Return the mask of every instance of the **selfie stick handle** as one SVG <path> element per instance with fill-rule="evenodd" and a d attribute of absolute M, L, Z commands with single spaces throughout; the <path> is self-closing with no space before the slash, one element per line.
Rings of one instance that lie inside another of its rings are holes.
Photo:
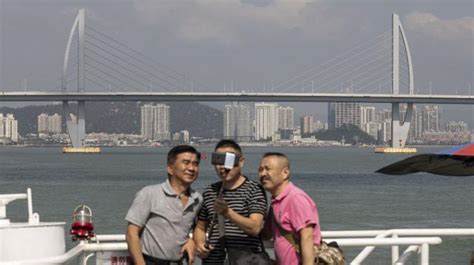
<path fill-rule="evenodd" d="M 213 229 L 216 222 L 216 217 L 217 219 L 218 215 L 215 211 L 213 217 L 211 220 L 210 229 L 208 233 L 206 233 L 206 246 L 209 246 L 210 239 L 213 233 Z M 224 186 L 224 184 L 225 178 L 223 178 L 222 184 L 218 193 L 217 198 L 223 198 Z M 224 236 L 224 232 L 225 234 L 223 227 L 221 228 L 223 229 L 219 228 L 219 234 L 220 236 Z M 219 225 L 219 222 L 218 223 Z"/>

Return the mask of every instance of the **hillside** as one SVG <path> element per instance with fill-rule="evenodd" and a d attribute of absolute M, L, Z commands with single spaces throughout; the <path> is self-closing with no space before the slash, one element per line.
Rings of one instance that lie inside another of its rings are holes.
<path fill-rule="evenodd" d="M 144 103 L 136 102 L 86 102 L 86 132 L 125 133 L 140 134 L 140 106 Z M 188 130 L 192 136 L 209 137 L 221 138 L 223 133 L 223 116 L 222 112 L 206 105 L 192 102 L 169 102 L 170 108 L 171 131 L 172 133 L 182 130 Z M 29 106 L 18 108 L 10 108 L 4 107 L 0 108 L 0 113 L 13 113 L 18 122 L 19 132 L 22 136 L 28 133 L 37 133 L 37 116 L 41 113 L 45 113 L 52 114 L 57 113 L 62 115 L 62 104 L 51 105 Z"/>
<path fill-rule="evenodd" d="M 344 139 L 346 143 L 355 144 L 375 144 L 376 140 L 370 135 L 363 131 L 357 126 L 350 124 L 343 124 L 341 127 L 327 130 L 319 131 L 313 134 L 317 139 L 323 140 L 327 140 L 340 141 Z"/>

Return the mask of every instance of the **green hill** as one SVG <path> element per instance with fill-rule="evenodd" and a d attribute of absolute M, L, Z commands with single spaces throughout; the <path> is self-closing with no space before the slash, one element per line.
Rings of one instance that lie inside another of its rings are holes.
<path fill-rule="evenodd" d="M 86 132 L 92 132 L 140 134 L 140 106 L 144 103 L 136 102 L 86 102 Z M 206 105 L 192 102 L 169 102 L 165 104 L 170 105 L 170 121 L 171 133 L 183 130 L 188 130 L 192 136 L 221 138 L 223 133 L 223 116 L 222 112 Z M 29 133 L 37 133 L 37 116 L 41 113 L 45 113 L 52 114 L 57 113 L 62 115 L 62 104 L 53 104 L 51 105 L 39 105 L 16 108 L 12 108 L 4 107 L 0 108 L 0 113 L 13 113 L 18 122 L 18 130 L 21 135 L 25 135 Z M 72 104 L 72 109 L 76 106 Z"/>
<path fill-rule="evenodd" d="M 341 127 L 337 128 L 319 131 L 313 134 L 317 139 L 324 140 L 328 140 L 341 141 L 344 137 L 345 143 L 356 144 L 375 144 L 376 140 L 370 135 L 363 131 L 357 126 L 350 124 L 343 124 Z"/>

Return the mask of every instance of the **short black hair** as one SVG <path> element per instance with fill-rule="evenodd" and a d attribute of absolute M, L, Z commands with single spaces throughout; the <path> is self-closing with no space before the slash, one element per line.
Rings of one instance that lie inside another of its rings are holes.
<path fill-rule="evenodd" d="M 193 147 L 188 145 L 179 145 L 174 147 L 168 152 L 167 159 L 167 164 L 169 165 L 173 164 L 176 160 L 177 156 L 182 153 L 192 153 L 196 155 L 199 162 L 201 158 L 201 154 Z"/>
<path fill-rule="evenodd" d="M 266 152 L 262 157 L 262 159 L 268 157 L 275 156 L 285 160 L 288 165 L 287 166 L 289 169 L 290 167 L 290 163 L 288 158 L 285 154 L 278 152 Z"/>
<path fill-rule="evenodd" d="M 242 152 L 241 148 L 239 144 L 233 140 L 229 139 L 221 139 L 216 145 L 214 151 L 218 149 L 219 148 L 226 147 L 230 147 L 237 151 L 238 154 L 242 156 Z"/>

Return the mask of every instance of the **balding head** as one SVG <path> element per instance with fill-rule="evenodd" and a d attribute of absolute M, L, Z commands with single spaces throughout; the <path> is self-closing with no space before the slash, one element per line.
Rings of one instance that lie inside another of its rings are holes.
<path fill-rule="evenodd" d="M 285 154 L 277 152 L 268 152 L 263 155 L 262 159 L 265 158 L 270 157 L 274 157 L 279 160 L 279 165 L 281 165 L 283 167 L 288 167 L 286 168 L 290 169 L 290 163 L 288 158 Z"/>
<path fill-rule="evenodd" d="M 284 154 L 275 152 L 274 152 L 264 154 L 260 163 L 259 170 L 259 176 L 261 183 L 264 188 L 271 193 L 274 198 L 280 194 L 283 190 L 289 183 L 290 171 L 289 167 L 290 167 L 289 159 Z"/>

